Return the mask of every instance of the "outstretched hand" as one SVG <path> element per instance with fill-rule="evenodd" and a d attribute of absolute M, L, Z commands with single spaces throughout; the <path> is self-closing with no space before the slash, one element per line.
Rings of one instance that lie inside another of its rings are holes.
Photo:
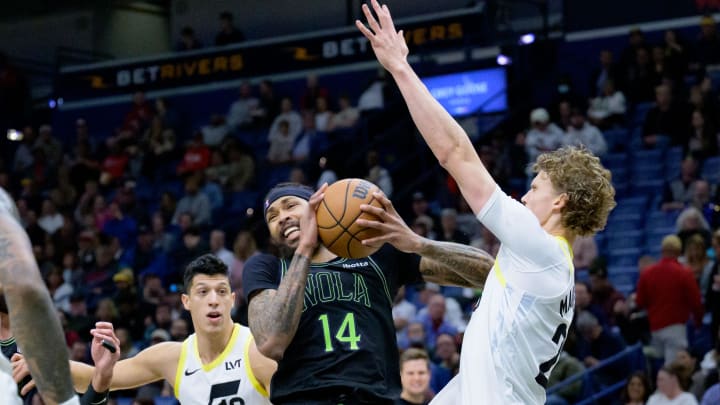
<path fill-rule="evenodd" d="M 399 250 L 408 253 L 416 253 L 420 248 L 422 244 L 422 237 L 413 232 L 396 211 L 391 201 L 382 192 L 376 191 L 373 195 L 380 203 L 382 208 L 366 204 L 361 205 L 361 210 L 377 217 L 379 221 L 363 219 L 357 219 L 356 223 L 361 226 L 379 230 L 382 235 L 375 237 L 363 240 L 362 243 L 367 246 L 378 247 L 385 243 L 389 243 Z"/>
<path fill-rule="evenodd" d="M 389 9 L 386 5 L 380 5 L 377 0 L 371 0 L 372 7 L 378 19 L 375 18 L 367 4 L 362 4 L 362 9 L 365 15 L 369 28 L 364 25 L 360 20 L 356 20 L 356 26 L 364 35 L 369 41 L 375 53 L 378 60 L 386 69 L 392 73 L 401 68 L 407 65 L 408 48 L 404 38 L 403 31 L 396 31 Z"/>
<path fill-rule="evenodd" d="M 316 212 L 324 197 L 324 193 L 328 186 L 325 182 L 309 199 L 307 208 L 300 218 L 301 240 L 300 238 L 299 247 L 306 247 L 313 251 L 319 245 Z"/>
<path fill-rule="evenodd" d="M 96 322 L 95 327 L 90 332 L 93 337 L 91 345 L 91 354 L 96 370 L 96 374 L 100 374 L 109 380 L 112 376 L 114 366 L 121 356 L 120 347 L 120 342 L 114 332 L 112 323 L 106 322 Z M 104 340 L 114 345 L 116 349 L 114 353 L 102 345 Z"/>

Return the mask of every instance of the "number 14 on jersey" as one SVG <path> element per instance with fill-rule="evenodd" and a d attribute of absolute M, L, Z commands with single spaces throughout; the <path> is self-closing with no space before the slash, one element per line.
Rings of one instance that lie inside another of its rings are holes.
<path fill-rule="evenodd" d="M 361 336 L 357 334 L 354 315 L 352 312 L 348 312 L 339 326 L 335 335 L 335 339 L 342 344 L 349 344 L 350 350 L 358 350 L 358 343 L 361 339 Z M 327 314 L 322 314 L 318 319 L 322 324 L 325 347 L 325 352 L 331 352 L 334 350 L 332 338 L 331 325 Z"/>

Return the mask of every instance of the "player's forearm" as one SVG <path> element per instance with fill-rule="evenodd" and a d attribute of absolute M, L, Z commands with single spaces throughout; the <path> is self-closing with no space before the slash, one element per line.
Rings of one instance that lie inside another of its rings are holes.
<path fill-rule="evenodd" d="M 427 260 L 421 262 L 421 272 L 425 278 L 433 277 L 441 284 L 447 284 L 475 288 L 481 288 L 484 284 L 495 260 L 485 251 L 466 245 L 457 243 L 436 241 L 424 239 L 417 253 Z M 467 284 L 462 284 L 464 279 Z"/>
<path fill-rule="evenodd" d="M 306 282 L 309 270 L 310 260 L 309 256 L 296 252 L 287 271 L 274 295 L 270 295 L 268 290 L 253 298 L 251 302 L 250 325 L 259 350 L 262 354 L 275 360 L 281 360 L 285 350 L 292 340 L 297 330 L 303 306 Z"/>
<path fill-rule="evenodd" d="M 84 363 L 74 361 L 70 361 L 70 372 L 72 377 L 72 381 L 74 388 L 77 392 L 84 393 L 89 385 L 93 379 L 94 373 L 94 367 Z"/>
<path fill-rule="evenodd" d="M 0 282 L 3 286 L 13 332 L 24 355 L 30 372 L 41 394 L 50 402 L 62 403 L 74 395 L 69 375 L 67 351 L 58 349 L 66 346 L 61 326 L 48 292 L 40 276 L 26 235 L 21 227 L 11 217 L 3 215 L 0 219 Z"/>

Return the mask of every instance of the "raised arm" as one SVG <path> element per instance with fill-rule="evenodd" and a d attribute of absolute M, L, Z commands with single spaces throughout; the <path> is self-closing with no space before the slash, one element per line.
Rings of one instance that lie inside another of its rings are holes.
<path fill-rule="evenodd" d="M 277 361 L 281 360 L 286 349 L 294 337 L 298 327 L 302 310 L 307 278 L 312 257 L 318 245 L 317 225 L 315 215 L 316 209 L 323 197 L 323 192 L 327 186 L 322 186 L 309 200 L 308 206 L 300 219 L 301 238 L 290 263 L 288 270 L 282 279 L 277 289 L 264 289 L 251 296 L 249 300 L 248 316 L 249 326 L 254 337 L 259 351 L 265 356 Z"/>
<path fill-rule="evenodd" d="M 15 205 L 7 193 L 0 187 L 0 284 L 3 288 L 9 312 L 10 323 L 19 346 L 27 358 L 27 365 L 37 384 L 38 389 L 43 398 L 50 403 L 62 403 L 75 396 L 69 376 L 67 351 L 58 349 L 66 346 L 60 323 L 48 292 L 41 277 L 26 233 L 17 221 Z"/>
<path fill-rule="evenodd" d="M 370 29 L 357 20 L 355 25 L 368 38 L 379 61 L 393 76 L 405 100 L 415 124 L 440 164 L 453 176 L 474 212 L 478 213 L 495 189 L 495 182 L 480 160 L 470 140 L 462 128 L 434 98 L 412 69 L 407 60 L 408 50 L 402 31 L 396 31 L 387 5 L 380 6 L 377 0 L 372 0 L 372 6 L 378 18 L 376 21 L 366 3 L 362 6 Z"/>
<path fill-rule="evenodd" d="M 388 198 L 382 192 L 375 192 L 374 196 L 381 204 L 382 208 L 369 205 L 362 205 L 361 209 L 378 217 L 381 221 L 373 221 L 361 219 L 356 220 L 358 224 L 381 231 L 381 235 L 374 238 L 363 240 L 363 244 L 371 246 L 379 246 L 385 243 L 389 243 L 399 250 L 409 253 L 414 253 L 421 256 L 420 271 L 424 279 L 438 284 L 477 288 L 483 287 L 488 274 L 495 260 L 485 251 L 463 244 L 430 240 L 414 233 L 401 218 Z"/>

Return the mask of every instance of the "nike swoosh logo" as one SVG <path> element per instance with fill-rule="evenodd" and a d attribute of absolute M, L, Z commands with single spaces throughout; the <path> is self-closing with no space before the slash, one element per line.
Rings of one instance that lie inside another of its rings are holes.
<path fill-rule="evenodd" d="M 184 372 L 185 376 L 189 376 L 199 371 L 201 369 L 197 369 L 191 372 L 190 372 L 186 369 Z"/>

